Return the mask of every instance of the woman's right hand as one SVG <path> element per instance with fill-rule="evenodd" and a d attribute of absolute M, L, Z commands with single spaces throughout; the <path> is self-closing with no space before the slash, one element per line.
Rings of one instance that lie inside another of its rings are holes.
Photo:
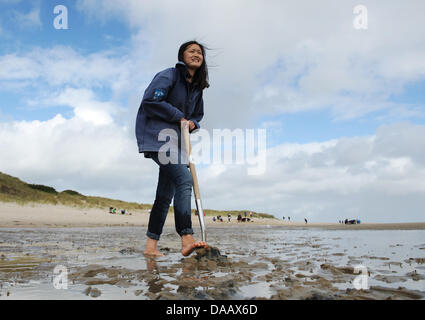
<path fill-rule="evenodd" d="M 187 124 L 189 127 L 189 131 L 191 131 L 195 129 L 196 127 L 194 123 L 190 120 L 186 120 L 185 118 L 181 118 L 181 120 L 180 121 L 182 126 L 184 129 Z"/>

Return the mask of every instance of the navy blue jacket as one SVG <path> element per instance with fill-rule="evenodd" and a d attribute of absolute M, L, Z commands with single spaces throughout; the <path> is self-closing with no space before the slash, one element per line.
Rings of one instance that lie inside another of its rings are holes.
<path fill-rule="evenodd" d="M 199 123 L 204 116 L 202 90 L 185 80 L 188 73 L 185 63 L 179 61 L 174 68 L 168 68 L 156 74 L 149 86 L 145 91 L 136 119 L 136 135 L 139 151 L 141 153 L 149 151 L 158 151 L 166 141 L 158 141 L 158 136 L 161 130 L 166 129 L 174 129 L 180 142 L 181 136 L 180 121 L 182 117 L 193 122 L 197 128 L 195 130 L 200 128 Z"/>

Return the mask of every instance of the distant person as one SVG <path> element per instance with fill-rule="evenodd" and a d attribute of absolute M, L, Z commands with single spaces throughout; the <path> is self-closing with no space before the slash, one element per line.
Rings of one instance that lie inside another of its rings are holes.
<path fill-rule="evenodd" d="M 306 225 L 308 223 L 306 218 L 304 218 Z"/>
<path fill-rule="evenodd" d="M 214 217 L 212 218 L 213 222 L 216 222 L 216 217 Z"/>
<path fill-rule="evenodd" d="M 240 214 L 238 214 L 237 221 L 240 222 L 242 221 L 242 215 Z"/>
<path fill-rule="evenodd" d="M 290 217 L 288 215 L 288 221 L 290 221 Z"/>
<path fill-rule="evenodd" d="M 285 220 L 285 217 L 283 215 L 282 219 Z"/>
<path fill-rule="evenodd" d="M 232 214 L 228 213 L 228 222 L 232 221 L 231 220 L 231 215 Z"/>
<path fill-rule="evenodd" d="M 344 223 L 347 224 L 348 224 L 348 219 L 345 219 Z"/>

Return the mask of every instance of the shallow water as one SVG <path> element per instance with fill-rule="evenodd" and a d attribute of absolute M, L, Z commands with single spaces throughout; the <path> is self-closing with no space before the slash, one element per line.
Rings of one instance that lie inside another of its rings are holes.
<path fill-rule="evenodd" d="M 221 261 L 199 261 L 192 257 L 182 259 L 180 252 L 180 240 L 173 228 L 165 228 L 159 245 L 165 256 L 154 260 L 143 257 L 145 228 L 130 227 L 39 229 L 0 229 L 0 299 L 247 299 L 256 298 L 279 299 L 425 299 L 425 230 L 334 230 L 312 229 L 287 229 L 280 227 L 257 226 L 239 227 L 232 228 L 208 228 L 208 243 L 217 247 L 228 259 Z M 57 289 L 57 278 L 67 279 L 67 289 Z M 57 265 L 65 266 L 67 273 L 53 273 Z M 366 272 L 362 278 L 353 269 L 360 265 Z"/>

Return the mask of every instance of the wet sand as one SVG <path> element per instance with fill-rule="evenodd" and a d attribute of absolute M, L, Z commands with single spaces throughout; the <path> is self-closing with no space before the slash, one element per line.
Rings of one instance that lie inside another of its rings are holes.
<path fill-rule="evenodd" d="M 173 227 L 166 227 L 158 245 L 164 256 L 154 260 L 143 256 L 146 227 L 36 228 L 0 228 L 0 299 L 228 299 L 273 299 L 277 300 L 296 299 L 385 299 L 408 300 L 425 298 L 425 230 L 330 230 L 319 228 L 298 228 L 264 225 L 251 226 L 245 225 L 232 228 L 228 226 L 209 228 L 207 234 L 209 243 L 220 249 L 220 254 L 206 254 L 199 251 L 184 259 L 180 253 L 180 240 Z M 67 289 L 55 289 L 54 285 L 59 273 L 54 272 L 56 266 L 66 267 Z M 364 274 L 356 273 L 356 268 L 360 265 L 366 268 Z"/>

